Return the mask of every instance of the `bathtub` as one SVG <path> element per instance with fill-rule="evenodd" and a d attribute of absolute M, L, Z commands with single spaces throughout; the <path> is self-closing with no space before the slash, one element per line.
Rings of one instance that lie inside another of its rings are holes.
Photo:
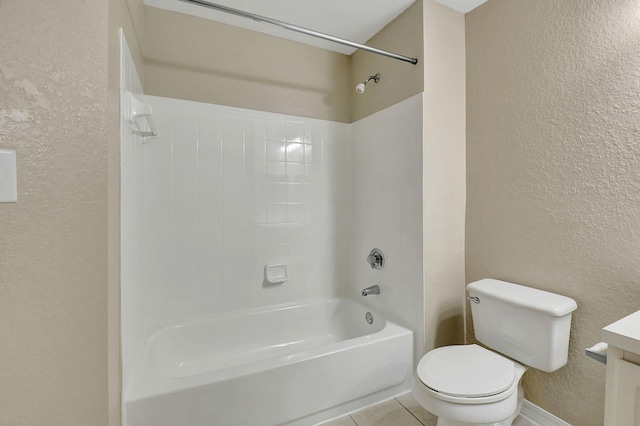
<path fill-rule="evenodd" d="M 179 426 L 244 425 L 248 426 L 311 425 L 396 395 L 410 389 L 413 366 L 413 337 L 411 331 L 389 321 L 380 315 L 351 300 L 332 299 L 210 316 L 156 329 L 147 339 L 125 395 L 127 426 Z M 373 320 L 370 325 L 365 317 L 370 310 Z"/>

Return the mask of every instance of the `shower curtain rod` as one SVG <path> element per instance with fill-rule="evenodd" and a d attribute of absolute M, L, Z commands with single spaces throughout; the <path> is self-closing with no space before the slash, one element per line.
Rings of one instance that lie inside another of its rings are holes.
<path fill-rule="evenodd" d="M 180 0 L 180 1 L 201 6 L 242 17 L 251 19 L 259 22 L 263 22 L 278 26 L 283 28 L 348 46 L 396 59 L 417 65 L 418 59 L 405 56 L 350 41 L 326 34 L 308 29 L 263 16 L 253 14 L 202 0 Z"/>

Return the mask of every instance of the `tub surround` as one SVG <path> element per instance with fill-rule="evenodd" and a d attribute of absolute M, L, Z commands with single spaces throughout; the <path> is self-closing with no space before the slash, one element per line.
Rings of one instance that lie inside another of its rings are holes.
<path fill-rule="evenodd" d="M 145 219 L 141 250 L 146 254 L 141 291 L 146 295 L 148 320 L 152 323 L 219 312 L 285 303 L 312 298 L 336 296 L 339 284 L 349 276 L 348 264 L 342 260 L 348 258 L 349 199 L 349 127 L 344 124 L 194 102 L 147 96 L 145 100 L 152 106 L 161 136 L 146 143 L 143 162 L 131 166 L 145 170 L 143 198 L 130 208 L 138 208 Z M 288 281 L 279 285 L 265 283 L 265 265 L 288 264 Z"/>
<path fill-rule="evenodd" d="M 135 205 L 136 200 L 144 200 L 144 167 L 135 167 L 144 163 L 144 138 L 131 132 L 125 121 L 120 121 L 121 156 L 122 170 L 120 194 L 122 206 L 120 221 L 121 230 L 122 252 L 120 267 L 122 278 L 122 287 L 120 293 L 122 331 L 120 333 L 122 356 L 122 379 L 125 387 L 129 380 L 133 363 L 128 360 L 135 359 L 144 331 L 144 322 L 137 320 L 137 312 L 144 303 L 145 297 L 139 290 L 139 285 L 144 279 L 145 248 L 141 237 L 145 226 L 144 216 L 137 210 L 129 210 L 129 206 Z M 120 61 L 121 65 L 120 86 L 120 111 L 129 111 L 128 96 L 129 92 L 140 96 L 143 92 L 142 84 L 125 33 L 120 30 Z"/>
<path fill-rule="evenodd" d="M 349 126 L 344 124 L 150 96 L 140 97 L 151 106 L 160 135 L 143 143 L 138 140 L 125 139 L 123 167 L 123 248 L 126 258 L 123 264 L 123 349 L 123 367 L 127 377 L 142 342 L 142 331 L 148 326 L 220 312 L 279 304 L 321 297 L 336 297 L 341 283 L 349 277 L 349 247 L 348 232 L 350 216 L 349 189 L 350 171 Z M 288 281 L 281 284 L 267 284 L 264 279 L 265 265 L 288 264 Z"/>
<path fill-rule="evenodd" d="M 385 313 L 389 318 L 406 326 L 415 331 L 415 359 L 422 357 L 424 341 L 422 270 L 422 236 L 419 230 L 422 224 L 422 152 L 422 117 L 423 95 L 419 94 L 352 124 L 351 140 L 352 180 L 351 199 L 353 216 L 350 237 L 350 266 L 352 279 L 339 289 L 341 296 L 359 298 L 365 304 Z M 376 247 L 381 249 L 386 257 L 383 269 L 372 269 L 367 262 L 367 255 Z M 380 295 L 360 297 L 361 290 L 373 285 L 380 285 Z"/>
<path fill-rule="evenodd" d="M 125 397 L 135 407 L 125 413 L 132 425 L 150 412 L 159 399 L 143 390 L 146 383 L 181 400 L 191 387 L 221 382 L 227 372 L 196 372 L 180 379 L 163 379 L 148 372 L 150 342 L 162 339 L 148 336 L 160 326 L 218 313 L 256 309 L 313 298 L 342 296 L 357 299 L 368 278 L 378 280 L 382 294 L 369 296 L 367 304 L 383 315 L 416 331 L 405 335 L 409 354 L 391 353 L 389 360 L 407 356 L 413 369 L 413 359 L 422 354 L 421 289 L 421 236 L 406 226 L 419 227 L 421 220 L 420 164 L 422 95 L 418 95 L 355 125 L 355 141 L 369 142 L 351 150 L 351 127 L 342 124 L 151 96 L 140 97 L 152 106 L 160 137 L 143 141 L 128 139 L 123 164 L 123 212 L 124 218 L 123 238 L 128 249 L 124 267 L 123 318 L 132 328 L 124 328 L 124 370 L 127 375 Z M 304 425 L 321 416 L 317 411 L 335 415 L 405 391 L 409 385 L 404 379 L 390 382 L 370 372 L 352 382 L 371 384 L 315 408 L 310 406 L 301 411 Z M 376 163 L 386 172 L 377 177 L 387 182 L 377 196 L 389 206 L 402 205 L 406 208 L 380 211 L 378 203 L 361 213 L 360 232 L 350 233 L 353 203 L 363 195 L 360 185 Z M 280 285 L 265 282 L 265 265 L 288 264 L 288 280 Z M 373 271 L 365 259 L 375 241 L 385 246 L 385 268 Z M 371 347 L 354 359 L 352 355 L 335 355 L 348 365 L 370 358 Z M 269 360 L 261 361 L 264 368 L 285 367 L 278 355 L 262 354 Z M 352 268 L 368 272 L 355 284 L 346 282 Z M 402 137 L 402 149 L 385 143 L 386 137 Z M 224 385 L 216 384 L 211 392 L 224 392 Z M 165 384 L 187 383 L 179 388 L 165 388 Z M 155 350 L 157 356 L 169 356 L 170 351 Z M 351 248 L 354 241 L 362 251 L 360 256 Z M 355 185 L 349 184 L 353 172 L 359 179 Z M 374 223 L 387 223 L 387 228 L 375 228 Z M 377 232 L 367 233 L 365 227 L 371 225 Z M 384 353 L 383 347 L 372 351 Z M 384 360 L 373 357 L 379 365 Z"/>
<path fill-rule="evenodd" d="M 387 231 L 372 236 L 385 245 L 387 260 L 380 276 L 381 294 L 369 296 L 374 316 L 373 329 L 350 333 L 351 323 L 365 322 L 364 307 L 357 308 L 359 315 L 337 313 L 344 321 L 329 332 L 316 332 L 305 318 L 275 319 L 269 323 L 301 325 L 299 337 L 292 337 L 286 342 L 270 342 L 242 351 L 255 357 L 215 372 L 205 367 L 215 350 L 221 353 L 237 346 L 238 341 L 216 349 L 199 348 L 179 354 L 170 348 L 191 346 L 181 335 L 189 335 L 192 342 L 202 342 L 208 327 L 194 324 L 196 317 L 235 315 L 229 311 L 252 313 L 244 317 L 256 326 L 255 315 L 270 311 L 270 306 L 313 298 L 331 298 L 341 293 L 350 298 L 359 298 L 362 287 L 344 282 L 351 276 L 350 267 L 371 271 L 365 259 L 371 248 L 364 250 L 357 263 L 349 263 L 352 240 L 365 247 L 364 234 L 350 234 L 353 194 L 363 192 L 351 184 L 352 156 L 362 165 L 371 159 L 365 147 L 351 151 L 351 127 L 343 124 L 150 96 L 140 98 L 151 105 L 160 136 L 154 139 L 130 140 L 124 152 L 123 237 L 128 249 L 123 278 L 123 319 L 133 327 L 124 329 L 124 369 L 128 376 L 125 392 L 127 425 L 135 426 L 188 417 L 191 398 L 226 401 L 210 410 L 226 414 L 229 381 L 251 393 L 257 383 L 268 383 L 284 392 L 297 380 L 296 389 L 305 389 L 308 378 L 321 373 L 315 381 L 322 383 L 328 375 L 337 374 L 329 382 L 345 379 L 344 392 L 327 389 L 318 399 L 308 394 L 284 410 L 273 410 L 266 423 L 312 424 L 407 391 L 414 366 L 414 339 L 418 344 L 415 357 L 421 354 L 422 338 L 420 278 L 421 235 L 404 228 L 410 222 L 420 225 L 420 132 L 422 94 L 388 109 L 367 132 L 360 131 L 360 140 L 376 129 L 387 129 L 377 135 L 375 164 L 386 164 L 385 190 L 390 205 L 413 205 L 405 210 L 410 220 L 396 214 L 368 219 L 399 227 L 400 240 Z M 276 285 L 265 282 L 265 265 L 288 264 L 288 281 Z M 260 424 L 241 409 L 228 413 L 230 425 L 240 417 L 245 424 Z M 384 136 L 400 135 L 406 142 L 402 151 L 383 144 Z M 294 376 L 305 358 L 319 358 L 303 376 Z M 258 342 L 267 331 L 247 340 L 248 323 L 235 336 L 243 335 L 242 342 Z M 255 393 L 255 405 L 272 404 L 269 394 Z M 239 354 L 217 357 L 216 366 L 229 360 L 238 361 Z M 169 324 L 183 324 L 170 331 L 152 333 Z M 417 335 L 385 318 L 396 320 L 416 331 Z M 239 377 L 251 371 L 256 381 Z M 417 167 L 409 167 L 400 160 L 406 157 Z M 204 341 L 225 340 L 218 336 Z"/>

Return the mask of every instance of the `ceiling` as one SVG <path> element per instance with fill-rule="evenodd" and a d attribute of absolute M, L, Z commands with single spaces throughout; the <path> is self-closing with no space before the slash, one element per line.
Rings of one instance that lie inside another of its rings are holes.
<path fill-rule="evenodd" d="M 415 2 L 414 0 L 251 0 L 206 0 L 221 5 L 278 20 L 363 44 Z M 143 0 L 147 5 L 192 15 L 280 37 L 350 55 L 356 49 L 291 31 L 278 27 L 176 0 Z M 465 13 L 485 2 L 487 0 L 435 0 L 461 12 Z"/>
<path fill-rule="evenodd" d="M 434 0 L 449 7 L 462 13 L 467 13 L 481 5 L 488 0 Z"/>

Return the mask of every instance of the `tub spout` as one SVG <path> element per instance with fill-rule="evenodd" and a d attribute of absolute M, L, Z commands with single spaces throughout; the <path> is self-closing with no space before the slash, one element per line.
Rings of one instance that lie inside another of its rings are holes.
<path fill-rule="evenodd" d="M 374 295 L 380 294 L 380 289 L 378 285 L 373 285 L 362 290 L 361 294 L 362 296 L 366 296 L 372 294 L 376 294 Z"/>

